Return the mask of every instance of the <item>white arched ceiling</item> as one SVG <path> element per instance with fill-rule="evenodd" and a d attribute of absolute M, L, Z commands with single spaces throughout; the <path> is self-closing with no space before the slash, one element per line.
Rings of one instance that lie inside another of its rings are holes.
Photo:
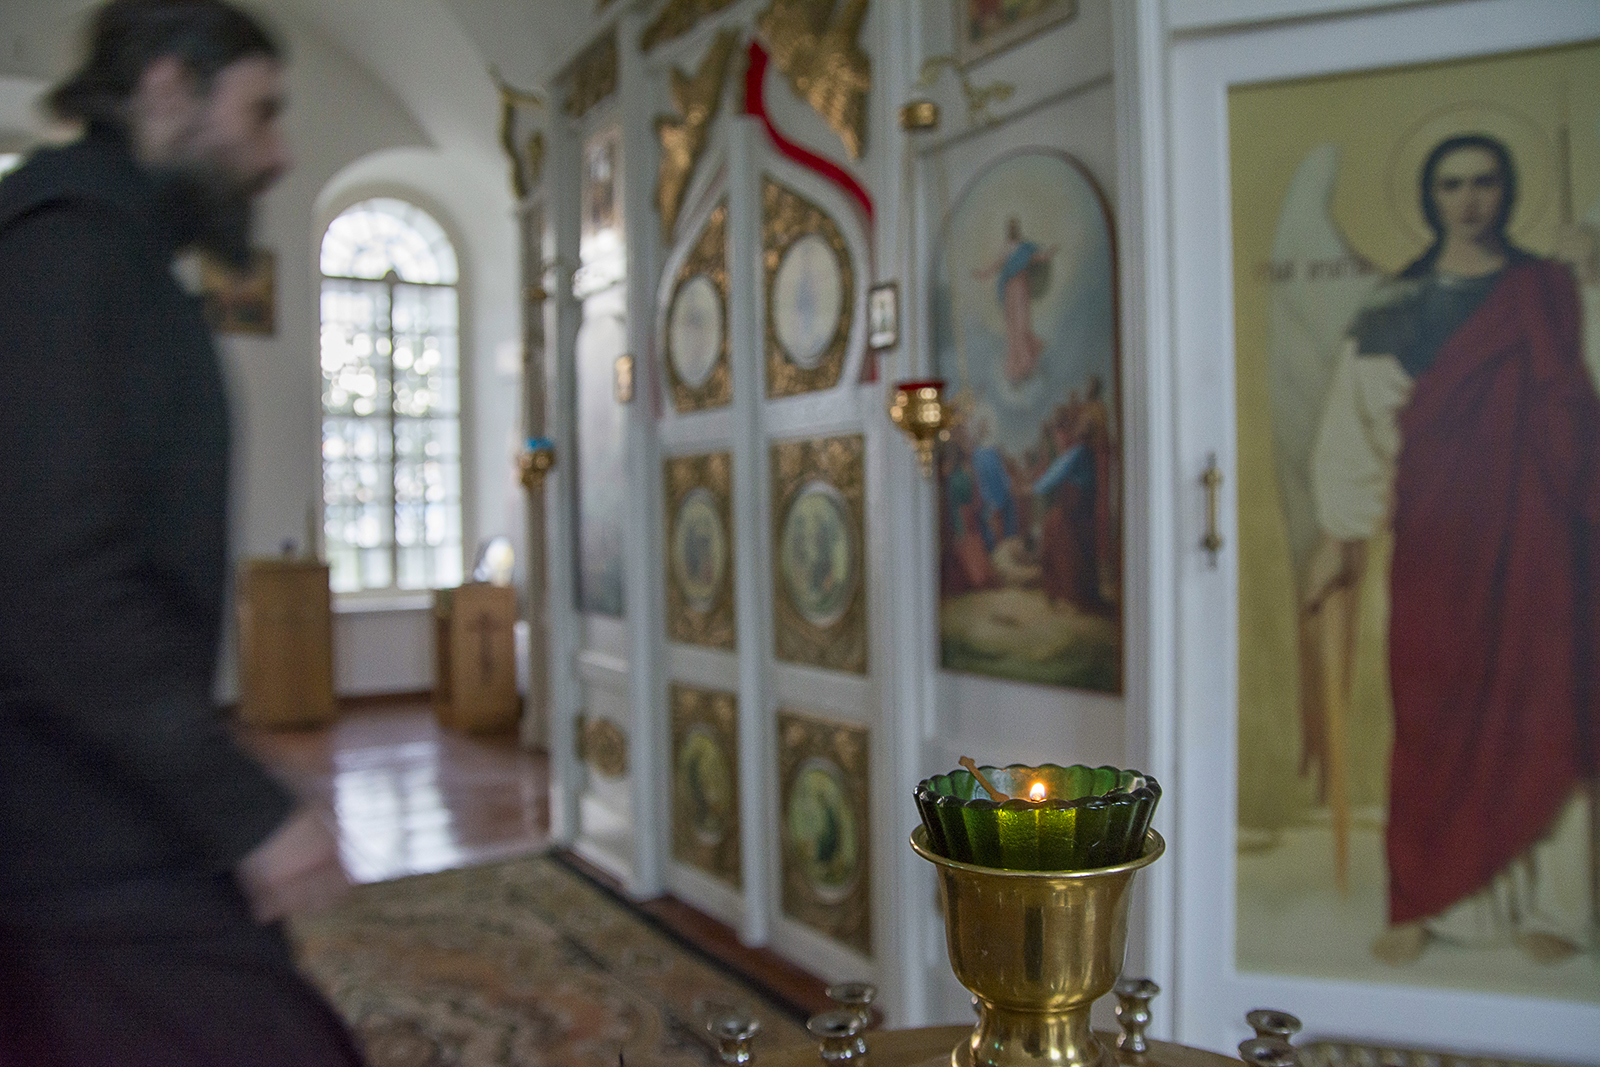
<path fill-rule="evenodd" d="M 441 151 L 464 150 L 486 159 L 497 154 L 496 130 L 498 98 L 487 72 L 491 63 L 518 86 L 531 87 L 544 80 L 587 39 L 595 24 L 595 0 L 255 0 L 244 1 L 275 22 L 290 21 L 331 41 L 397 96 Z M 75 54 L 78 31 L 96 0 L 5 0 L 0 5 L 0 73 L 52 81 L 63 74 Z"/>

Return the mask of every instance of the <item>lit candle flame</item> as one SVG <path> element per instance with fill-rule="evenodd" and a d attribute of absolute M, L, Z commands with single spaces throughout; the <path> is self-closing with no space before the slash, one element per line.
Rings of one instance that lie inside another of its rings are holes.
<path fill-rule="evenodd" d="M 1046 788 L 1043 782 L 1035 782 L 1030 789 L 1029 795 L 1031 800 L 1035 802 L 1041 802 L 1045 800 L 1046 796 Z"/>

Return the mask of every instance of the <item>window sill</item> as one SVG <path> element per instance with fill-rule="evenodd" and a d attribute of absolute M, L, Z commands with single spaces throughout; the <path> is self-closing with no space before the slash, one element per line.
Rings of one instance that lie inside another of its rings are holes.
<path fill-rule="evenodd" d="M 434 595 L 432 590 L 401 591 L 387 591 L 335 594 L 332 605 L 334 614 L 400 613 L 432 610 Z"/>

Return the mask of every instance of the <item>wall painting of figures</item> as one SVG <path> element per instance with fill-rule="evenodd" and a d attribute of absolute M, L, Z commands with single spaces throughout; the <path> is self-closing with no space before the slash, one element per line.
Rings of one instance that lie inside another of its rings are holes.
<path fill-rule="evenodd" d="M 941 593 L 941 666 L 1020 681 L 1118 693 L 1122 686 L 1121 460 L 1114 251 L 1108 211 L 1097 185 L 1077 161 L 1062 153 L 1033 148 L 1002 156 L 974 179 L 950 213 L 937 246 L 931 304 L 936 365 L 959 419 L 940 457 Z"/>
<path fill-rule="evenodd" d="M 1592 378 L 1600 363 L 1600 45 L 1593 44 L 1232 89 L 1229 99 L 1238 429 L 1239 664 L 1236 949 L 1240 970 L 1600 1002 L 1591 879 L 1597 859 L 1587 823 L 1595 800 L 1596 713 L 1600 408 Z"/>

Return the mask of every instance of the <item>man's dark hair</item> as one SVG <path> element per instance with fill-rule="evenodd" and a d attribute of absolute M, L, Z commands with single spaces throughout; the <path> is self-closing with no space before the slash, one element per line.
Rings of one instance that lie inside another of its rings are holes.
<path fill-rule="evenodd" d="M 252 16 L 221 0 L 111 0 L 94 14 L 87 27 L 83 67 L 49 93 L 44 103 L 58 118 L 120 128 L 126 124 L 126 103 L 136 93 L 140 78 L 151 63 L 168 55 L 178 58 L 195 80 L 198 91 L 207 92 L 214 76 L 234 62 L 252 56 L 282 59 L 282 47 L 263 25 Z"/>

